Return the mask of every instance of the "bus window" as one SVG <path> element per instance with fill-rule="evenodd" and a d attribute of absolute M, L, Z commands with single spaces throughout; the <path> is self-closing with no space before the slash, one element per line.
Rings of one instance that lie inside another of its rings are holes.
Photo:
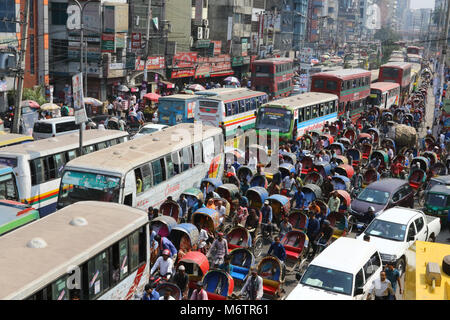
<path fill-rule="evenodd" d="M 173 163 L 174 171 L 175 174 L 178 174 L 182 172 L 182 168 L 179 153 L 178 151 L 171 153 L 171 162 Z"/>
<path fill-rule="evenodd" d="M 185 171 L 192 167 L 192 151 L 190 147 L 185 147 L 184 149 L 183 147 L 182 153 L 183 171 Z"/>
<path fill-rule="evenodd" d="M 208 164 L 213 160 L 214 156 L 214 142 L 213 137 L 211 137 L 203 141 L 203 149 L 204 155 L 203 153 L 204 162 Z"/>
<path fill-rule="evenodd" d="M 262 103 L 264 104 L 268 102 L 268 95 L 263 95 L 262 99 Z"/>
<path fill-rule="evenodd" d="M 251 110 L 255 110 L 257 105 L 257 98 L 251 98 L 250 100 L 251 106 Z"/>
<path fill-rule="evenodd" d="M 144 192 L 150 189 L 153 185 L 153 180 L 151 168 L 149 164 L 145 164 L 139 169 L 141 169 L 142 183 L 143 181 L 142 191 Z"/>
<path fill-rule="evenodd" d="M 342 102 L 343 103 L 339 103 L 339 113 L 341 113 L 345 111 L 344 108 L 344 103 Z"/>
<path fill-rule="evenodd" d="M 352 82 L 352 88 L 356 88 L 356 80 L 355 78 Z"/>
<path fill-rule="evenodd" d="M 239 106 L 237 101 L 233 102 L 232 103 L 232 115 L 235 115 L 239 113 Z"/>
<path fill-rule="evenodd" d="M 136 189 L 136 193 L 139 194 L 143 192 L 143 181 L 142 177 L 141 170 L 142 169 L 138 168 L 134 170 L 135 175 Z"/>
<path fill-rule="evenodd" d="M 329 113 L 329 104 L 327 103 L 325 103 L 323 107 L 323 115 L 328 115 Z"/>
<path fill-rule="evenodd" d="M 337 82 L 335 81 L 328 80 L 326 84 L 327 91 L 328 90 L 337 90 Z"/>
<path fill-rule="evenodd" d="M 106 148 L 108 147 L 107 142 L 101 142 L 97 144 L 97 150 L 101 150 Z"/>
<path fill-rule="evenodd" d="M 226 116 L 231 116 L 233 114 L 232 111 L 232 107 L 231 103 L 226 103 L 225 106 L 226 112 Z"/>
<path fill-rule="evenodd" d="M 341 84 L 341 91 L 344 91 L 345 89 L 346 81 L 342 81 Z"/>
<path fill-rule="evenodd" d="M 44 182 L 45 181 L 44 177 L 43 164 L 41 157 L 37 159 L 31 160 L 30 161 L 31 180 L 33 186 L 38 185 Z"/>
<path fill-rule="evenodd" d="M 89 300 L 93 300 L 98 297 L 102 293 L 109 287 L 109 256 L 107 250 L 97 255 L 91 259 L 87 263 L 87 274 L 88 272 L 87 283 L 81 287 L 89 290 L 85 294 L 89 296 Z"/>
<path fill-rule="evenodd" d="M 135 231 L 135 232 L 128 236 L 128 241 L 129 241 L 128 245 L 130 250 L 129 251 L 130 255 L 129 262 L 130 269 L 129 272 L 134 272 L 137 268 L 139 264 L 139 230 Z"/>
<path fill-rule="evenodd" d="M 315 79 L 314 83 L 313 85 L 315 89 L 323 89 L 324 87 L 324 80 L 320 79 Z"/>
<path fill-rule="evenodd" d="M 317 105 L 313 105 L 315 106 L 312 106 L 312 117 L 310 118 L 315 119 L 319 116 L 318 115 L 319 107 Z"/>
<path fill-rule="evenodd" d="M 65 160 L 64 153 L 59 153 L 61 154 L 56 154 L 52 157 L 54 157 L 54 161 L 56 166 L 56 175 L 59 179 L 61 177 L 63 168 L 65 164 Z"/>
<path fill-rule="evenodd" d="M 174 165 L 173 164 L 172 160 L 171 155 L 166 155 L 165 157 L 167 169 L 167 179 L 169 179 L 175 175 Z"/>
<path fill-rule="evenodd" d="M 157 159 L 159 160 L 152 161 L 153 180 L 155 186 L 163 182 L 164 180 L 163 172 L 163 168 L 160 161 L 164 159 Z"/>
<path fill-rule="evenodd" d="M 312 107 L 308 106 L 304 108 L 305 110 L 305 118 L 304 120 L 306 121 L 311 119 L 311 108 Z"/>
<path fill-rule="evenodd" d="M 52 295 L 51 300 L 68 300 L 70 299 L 69 290 L 67 287 L 67 280 L 68 276 L 66 275 L 51 283 L 51 289 Z"/>
<path fill-rule="evenodd" d="M 203 163 L 202 148 L 200 143 L 195 143 L 193 146 L 194 162 L 195 160 L 194 165 L 198 165 Z"/>
<path fill-rule="evenodd" d="M 324 116 L 324 104 L 320 104 L 319 107 L 319 115 L 320 117 Z"/>
<path fill-rule="evenodd" d="M 217 156 L 223 152 L 223 147 L 224 143 L 223 139 L 223 135 L 216 135 L 218 136 L 214 136 L 214 150 L 215 156 Z"/>
<path fill-rule="evenodd" d="M 239 106 L 238 110 L 239 108 L 239 113 L 243 113 L 246 112 L 245 101 L 246 100 L 242 100 L 238 101 Z"/>
<path fill-rule="evenodd" d="M 304 121 L 305 119 L 305 108 L 303 108 L 299 110 L 299 114 L 298 121 L 300 123 Z"/>

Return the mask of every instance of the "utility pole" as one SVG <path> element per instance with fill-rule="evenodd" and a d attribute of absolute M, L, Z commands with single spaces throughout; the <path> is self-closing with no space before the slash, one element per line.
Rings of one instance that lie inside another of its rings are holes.
<path fill-rule="evenodd" d="M 29 0 L 25 0 L 25 9 L 24 11 L 25 15 L 25 19 L 21 22 L 22 26 L 21 35 L 21 43 L 20 56 L 18 64 L 19 65 L 18 72 L 18 80 L 16 97 L 15 106 L 14 118 L 13 122 L 12 133 L 19 133 L 21 114 L 21 104 L 23 93 L 24 78 L 25 68 L 25 57 L 27 48 L 28 38 L 29 14 Z"/>
<path fill-rule="evenodd" d="M 88 76 L 88 42 L 86 37 L 85 42 L 85 62 L 84 67 L 85 65 L 84 80 L 84 94 L 86 98 L 88 95 L 87 88 Z"/>
<path fill-rule="evenodd" d="M 444 80 L 444 70 L 447 52 L 448 47 L 447 43 L 448 43 L 447 37 L 448 39 L 448 31 L 450 15 L 450 5 L 447 0 L 445 3 L 447 4 L 446 13 L 445 25 L 443 30 L 443 34 L 441 38 L 442 44 L 442 52 L 441 50 L 439 65 L 440 69 L 439 73 L 440 77 L 440 81 L 439 82 L 440 88 L 442 88 Z M 439 103 L 440 101 L 442 96 L 443 95 L 439 94 Z"/>
<path fill-rule="evenodd" d="M 144 68 L 143 83 L 145 83 L 145 89 L 141 91 L 144 94 L 148 92 L 148 86 L 147 88 L 148 83 L 148 79 L 147 64 L 149 53 L 149 45 L 150 29 L 152 17 L 151 0 L 148 0 L 147 13 L 147 20 L 146 41 L 146 48 L 145 59 Z"/>

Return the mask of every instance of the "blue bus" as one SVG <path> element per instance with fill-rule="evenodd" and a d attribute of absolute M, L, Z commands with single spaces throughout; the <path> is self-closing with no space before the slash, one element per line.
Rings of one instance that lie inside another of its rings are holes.
<path fill-rule="evenodd" d="M 181 94 L 177 94 L 168 96 L 160 97 L 158 103 L 158 110 L 159 124 L 163 124 L 172 126 L 181 123 L 194 123 L 195 111 L 198 107 L 198 102 L 199 96 L 195 95 Z"/>

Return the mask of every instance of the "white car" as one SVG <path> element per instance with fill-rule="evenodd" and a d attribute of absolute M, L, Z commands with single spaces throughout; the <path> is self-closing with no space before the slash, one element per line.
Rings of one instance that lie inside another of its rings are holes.
<path fill-rule="evenodd" d="M 401 275 L 403 274 L 407 263 L 405 254 L 408 249 L 416 240 L 423 241 L 430 241 L 434 242 L 440 232 L 440 222 L 439 218 L 428 216 L 421 211 L 408 208 L 397 207 L 386 210 L 375 218 L 368 226 L 364 232 L 357 239 L 363 241 L 364 235 L 370 235 L 370 243 L 374 244 L 380 252 L 383 263 L 394 262 Z"/>
<path fill-rule="evenodd" d="M 157 124 L 149 123 L 144 125 L 139 129 L 139 130 L 132 138 L 132 139 L 136 139 L 152 133 L 155 132 L 160 131 L 164 129 L 170 127 L 166 125 Z"/>

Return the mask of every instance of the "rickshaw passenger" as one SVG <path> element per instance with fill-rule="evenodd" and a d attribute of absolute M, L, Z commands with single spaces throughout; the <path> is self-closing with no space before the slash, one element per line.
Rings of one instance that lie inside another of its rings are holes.
<path fill-rule="evenodd" d="M 250 212 L 250 216 L 247 218 L 245 227 L 248 229 L 252 229 L 253 231 L 250 232 L 252 239 L 255 239 L 255 234 L 259 224 L 259 218 L 257 214 L 255 209 L 251 209 Z"/>
<path fill-rule="evenodd" d="M 240 190 L 242 194 L 245 194 L 250 187 L 249 183 L 248 183 L 247 179 L 243 179 L 245 180 L 240 183 Z"/>
<path fill-rule="evenodd" d="M 267 230 L 267 231 L 271 237 L 272 233 L 272 221 L 273 217 L 272 208 L 273 207 L 269 206 L 269 201 L 267 200 L 266 199 L 262 208 L 261 208 L 263 232 Z"/>
<path fill-rule="evenodd" d="M 316 220 L 316 215 L 315 213 L 311 213 L 310 216 L 307 229 L 307 235 L 310 241 L 314 241 L 319 232 L 320 228 L 320 222 L 317 218 Z"/>
<path fill-rule="evenodd" d="M 291 191 L 294 184 L 295 184 L 295 180 L 294 173 L 290 173 L 290 175 L 285 177 L 282 182 L 282 189 L 285 189 L 289 191 L 289 192 Z"/>
<path fill-rule="evenodd" d="M 223 225 L 223 223 L 226 213 L 226 208 L 222 205 L 222 201 L 218 201 L 218 206 L 217 204 L 216 210 L 218 211 L 219 215 L 219 221 L 220 225 Z"/>
<path fill-rule="evenodd" d="M 206 207 L 210 209 L 216 210 L 216 205 L 215 207 L 214 201 L 211 197 L 209 200 L 208 198 L 207 205 Z"/>
<path fill-rule="evenodd" d="M 224 259 L 224 262 L 218 266 L 219 269 L 224 271 L 229 274 L 231 274 L 232 270 L 233 270 L 233 266 L 231 264 L 231 256 L 227 255 L 226 255 Z"/>
<path fill-rule="evenodd" d="M 273 255 L 279 259 L 282 263 L 283 264 L 283 268 L 285 268 L 285 264 L 284 263 L 286 259 L 286 252 L 285 248 L 281 242 L 280 243 L 280 238 L 281 237 L 277 236 L 273 239 L 276 241 L 272 242 L 272 243 L 267 253 L 270 256 L 273 251 Z"/>
<path fill-rule="evenodd" d="M 177 250 L 173 244 L 169 239 L 165 237 L 161 237 L 160 235 L 156 235 L 154 239 L 156 240 L 158 244 L 161 251 L 162 249 L 163 253 L 165 250 L 169 250 L 170 254 L 172 258 L 176 256 L 177 254 Z"/>
<path fill-rule="evenodd" d="M 179 217 L 180 219 L 184 219 L 184 216 L 185 218 L 187 213 L 188 207 L 188 202 L 184 195 L 185 194 L 181 194 L 179 200 L 177 202 L 180 206 L 181 207 L 181 211 Z"/>
<path fill-rule="evenodd" d="M 279 225 L 280 232 L 279 233 L 279 237 L 282 238 L 284 237 L 284 235 L 293 230 L 293 226 L 292 225 L 289 221 L 287 216 L 283 216 L 282 220 Z"/>
<path fill-rule="evenodd" d="M 239 194 L 237 195 L 239 199 L 239 204 L 242 208 L 243 207 L 247 208 L 249 205 L 249 201 L 247 197 L 243 195 Z"/>
<path fill-rule="evenodd" d="M 315 201 L 312 201 L 308 208 L 309 212 L 312 213 L 316 214 L 320 214 L 321 210 L 319 206 L 317 205 Z"/>
<path fill-rule="evenodd" d="M 236 223 L 241 225 L 245 227 L 246 221 L 249 215 L 248 212 L 247 208 L 245 207 L 240 206 L 237 211 L 236 217 Z"/>
<path fill-rule="evenodd" d="M 305 201 L 305 194 L 301 191 L 300 187 L 296 192 L 294 196 L 295 204 L 295 208 L 299 209 L 303 209 Z"/>

